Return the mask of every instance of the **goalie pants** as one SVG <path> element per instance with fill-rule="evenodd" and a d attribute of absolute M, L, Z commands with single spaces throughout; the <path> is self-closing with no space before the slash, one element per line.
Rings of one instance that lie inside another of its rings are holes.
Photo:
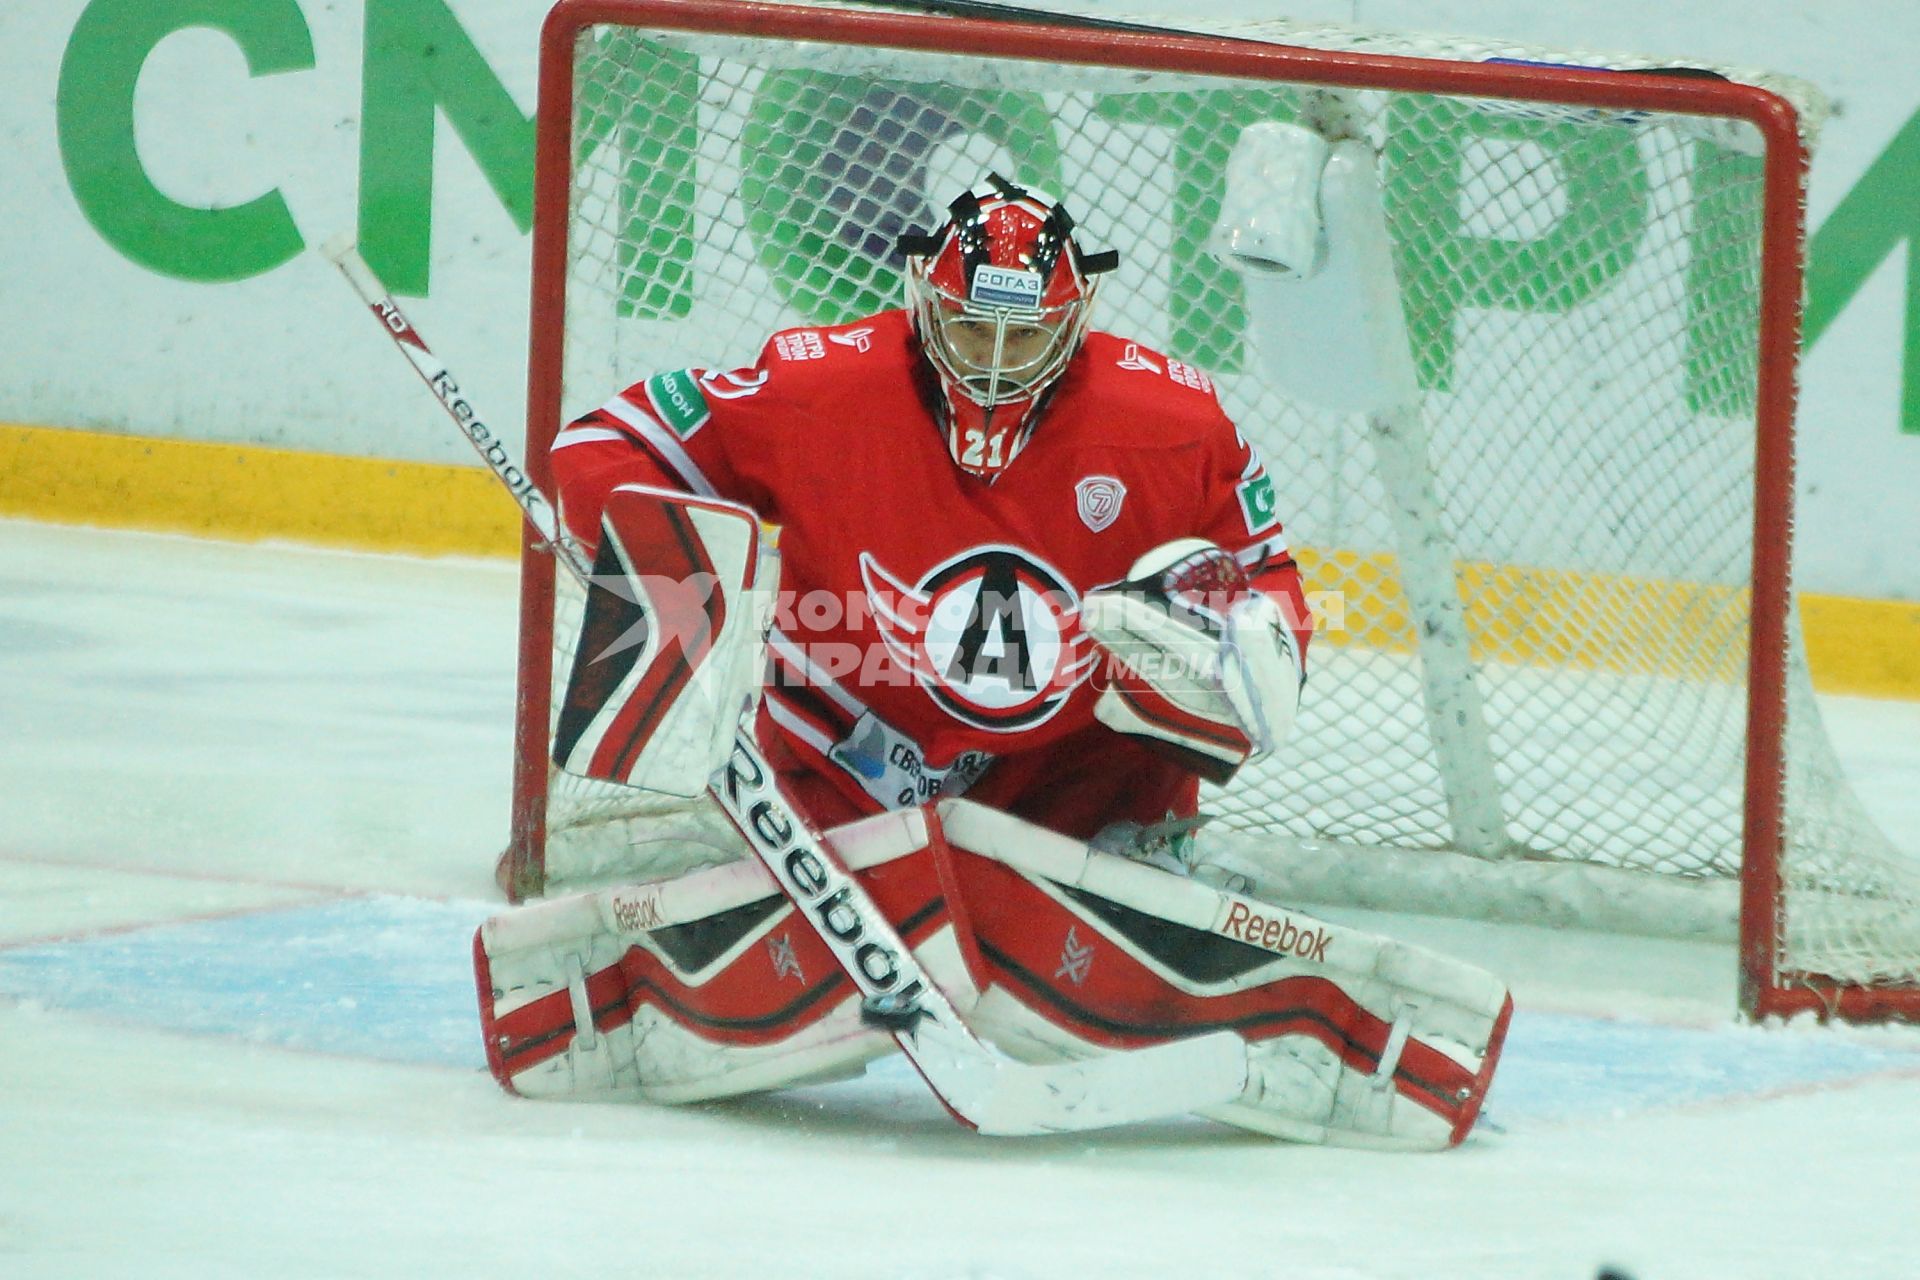
<path fill-rule="evenodd" d="M 1044 749 L 998 757 L 965 798 L 1076 840 L 1088 841 L 1113 822 L 1129 821 L 1145 825 L 1196 813 L 1199 777 L 1184 766 L 1100 725 L 1094 722 Z M 817 765 L 797 752 L 775 725 L 763 716 L 760 738 L 780 775 L 784 791 L 818 829 L 831 828 L 881 811 L 879 804 L 849 780 L 831 763 Z"/>

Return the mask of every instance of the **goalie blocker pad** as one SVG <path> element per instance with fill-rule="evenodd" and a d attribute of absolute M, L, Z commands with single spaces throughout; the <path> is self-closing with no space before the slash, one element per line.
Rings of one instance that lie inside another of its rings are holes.
<path fill-rule="evenodd" d="M 1324 922 L 1108 854 L 967 801 L 864 818 L 828 836 L 971 1026 L 1007 1053 L 1032 1062 L 1061 1061 L 1228 1030 L 1248 1041 L 1251 1072 L 1241 1097 L 1203 1113 L 1227 1123 L 1290 1140 L 1411 1150 L 1450 1147 L 1469 1133 L 1496 1065 L 1511 1005 L 1504 987 L 1485 972 L 1421 949 Z M 562 898 L 502 914 L 475 935 L 476 974 L 490 1069 L 508 1090 L 532 1097 L 636 1096 L 659 1102 L 693 1101 L 859 1074 L 866 1062 L 896 1048 L 890 1037 L 861 1023 L 858 999 L 816 933 L 758 864 L 742 861 L 670 881 Z"/>
<path fill-rule="evenodd" d="M 599 546 L 553 742 L 553 762 L 570 773 L 684 797 L 703 795 L 709 777 L 730 755 L 735 726 L 758 690 L 772 573 L 763 572 L 759 521 L 747 506 L 647 486 L 624 485 L 613 489 L 603 509 Z"/>

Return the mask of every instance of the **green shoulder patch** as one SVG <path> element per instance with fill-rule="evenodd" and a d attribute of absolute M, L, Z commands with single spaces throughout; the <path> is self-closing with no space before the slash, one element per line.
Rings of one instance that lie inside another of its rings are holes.
<path fill-rule="evenodd" d="M 1270 476 L 1263 469 L 1238 486 L 1237 493 L 1249 534 L 1263 533 L 1277 523 L 1276 497 Z"/>
<path fill-rule="evenodd" d="M 689 370 L 680 370 L 655 375 L 645 383 L 647 397 L 656 415 L 681 440 L 687 440 L 703 426 L 710 416 L 710 409 L 698 382 Z"/>

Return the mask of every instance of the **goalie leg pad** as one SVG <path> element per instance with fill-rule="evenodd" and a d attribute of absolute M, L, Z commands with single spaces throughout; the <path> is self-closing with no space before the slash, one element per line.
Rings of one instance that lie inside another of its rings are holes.
<path fill-rule="evenodd" d="M 758 862 L 743 860 L 669 881 L 577 894 L 508 911 L 485 922 L 475 935 L 474 954 L 482 1028 L 490 1071 L 509 1092 L 540 1098 L 632 1097 L 670 1103 L 704 1100 L 859 1074 L 865 1063 L 897 1048 L 892 1037 L 863 1023 L 859 999 L 822 940 Z M 829 838 L 932 974 L 951 990 L 965 989 L 966 977 L 928 850 L 928 825 L 923 811 L 909 809 L 838 828 Z"/>
<path fill-rule="evenodd" d="M 1247 1040 L 1252 1071 L 1240 1098 L 1204 1113 L 1231 1124 L 1291 1140 L 1404 1150 L 1439 1149 L 1460 1143 L 1471 1129 L 1494 1071 L 1512 1006 L 1504 985 L 1480 969 L 1424 950 L 1203 885 L 1081 844 L 964 800 L 940 804 L 945 868 L 974 983 L 983 993 L 971 1017 L 977 1028 L 1010 1052 L 1043 1061 L 1230 1029 Z"/>

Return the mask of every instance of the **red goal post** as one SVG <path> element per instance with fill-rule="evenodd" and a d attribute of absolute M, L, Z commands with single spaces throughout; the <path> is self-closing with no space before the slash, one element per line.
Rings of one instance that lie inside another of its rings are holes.
<path fill-rule="evenodd" d="M 1368 902 L 1639 929 L 1671 909 L 1677 933 L 1736 910 L 1742 1006 L 1752 1016 L 1809 1010 L 1851 1018 L 1920 1017 L 1920 877 L 1859 814 L 1824 744 L 1794 636 L 1790 574 L 1796 380 L 1806 227 L 1804 186 L 1818 97 L 1778 79 L 1320 29 L 1183 32 L 970 5 L 980 16 L 703 0 L 561 0 L 543 30 L 529 374 L 528 469 L 548 487 L 545 449 L 562 422 L 638 376 L 679 366 L 744 364 L 768 331 L 885 305 L 886 266 L 860 254 L 817 196 L 832 161 L 836 196 L 894 218 L 912 202 L 892 178 L 850 190 L 848 147 L 892 161 L 905 128 L 922 181 L 952 148 L 1051 171 L 1084 225 L 1135 269 L 1125 316 L 1094 319 L 1214 369 L 1234 417 L 1300 485 L 1280 509 L 1341 596 L 1348 628 L 1316 645 L 1319 668 L 1287 770 L 1223 798 L 1232 844 L 1335 870 L 1292 891 Z M 1253 336 L 1207 329 L 1208 317 L 1241 315 L 1232 277 L 1164 227 L 1204 185 L 1249 102 L 1297 119 L 1304 93 L 1329 93 L 1373 113 L 1359 131 L 1381 154 L 1425 406 L 1412 456 L 1431 458 L 1454 579 L 1444 585 L 1485 728 L 1486 760 L 1462 762 L 1434 721 L 1436 690 L 1418 595 L 1355 441 L 1365 428 L 1319 420 L 1263 380 Z M 554 854 L 562 828 L 597 873 L 635 844 L 634 823 L 695 823 L 615 796 L 585 795 L 548 763 L 555 647 L 566 647 L 550 555 L 530 538 L 524 555 L 513 835 L 503 865 L 516 898 L 568 874 Z M 1596 532 L 1583 466 L 1627 494 L 1681 475 L 1714 513 L 1741 507 L 1696 550 L 1689 520 Z M 1541 907 L 1530 873 L 1584 877 L 1573 906 Z M 1455 462 L 1476 449 L 1538 473 L 1478 481 Z M 1698 756 L 1678 783 L 1660 773 L 1665 746 Z M 1388 721 L 1379 750 L 1352 745 L 1370 712 Z M 1558 505 L 1585 517 L 1533 541 Z M 1466 835 L 1460 813 L 1478 806 L 1494 834 Z M 1457 170 L 1414 174 L 1432 152 Z M 1684 648 L 1645 653 L 1685 629 Z"/>

